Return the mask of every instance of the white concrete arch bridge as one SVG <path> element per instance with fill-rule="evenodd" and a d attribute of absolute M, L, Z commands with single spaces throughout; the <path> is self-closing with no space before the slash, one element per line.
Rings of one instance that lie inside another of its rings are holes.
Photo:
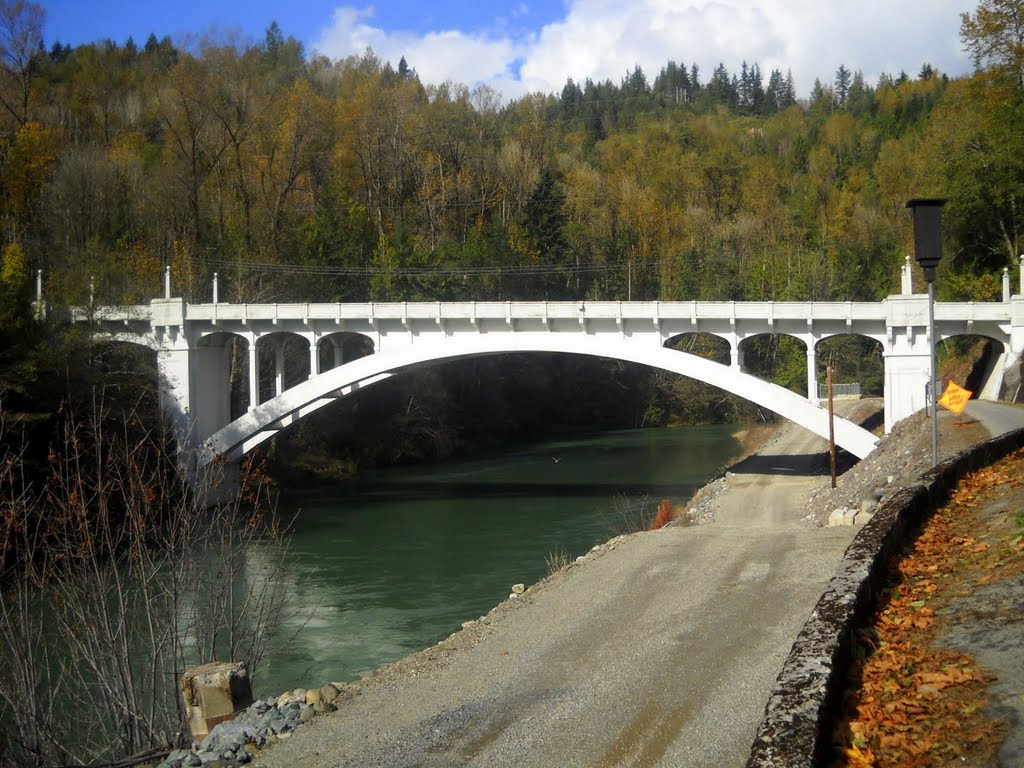
<path fill-rule="evenodd" d="M 91 312 L 75 311 L 74 321 L 91 323 L 98 337 L 146 345 L 157 352 L 163 408 L 186 445 L 190 470 L 200 470 L 219 456 L 231 462 L 278 432 L 324 406 L 394 375 L 458 358 L 514 352 L 556 352 L 599 356 L 644 364 L 703 381 L 754 402 L 822 436 L 828 436 L 828 414 L 817 401 L 816 345 L 824 339 L 852 333 L 878 341 L 884 353 L 885 428 L 925 407 L 932 340 L 927 337 L 927 295 L 911 293 L 909 258 L 903 272 L 903 293 L 879 302 L 485 302 L 322 304 L 191 304 L 171 297 L 168 275 L 164 297 L 146 305 L 96 308 Z M 1010 275 L 1004 273 L 1002 302 L 936 304 L 936 341 L 966 334 L 984 336 L 999 343 L 980 397 L 998 400 L 1008 371 L 1018 380 L 1024 343 L 1024 297 L 1010 294 Z M 744 372 L 742 341 L 763 334 L 787 334 L 804 342 L 807 352 L 808 398 Z M 732 360 L 727 366 L 665 346 L 673 338 L 693 332 L 712 334 L 728 342 Z M 237 336 L 248 348 L 248 411 L 231 419 L 230 341 Z M 853 423 L 836 419 L 836 443 L 860 458 L 868 455 L 876 443 L 874 436 Z M 309 361 L 301 382 L 288 387 L 283 340 L 298 339 L 308 349 Z M 269 347 L 275 362 L 274 395 L 260 403 L 258 359 Z M 374 353 L 349 362 L 342 358 L 342 340 L 353 333 L 370 340 Z M 325 344 L 331 364 L 320 365 Z"/>

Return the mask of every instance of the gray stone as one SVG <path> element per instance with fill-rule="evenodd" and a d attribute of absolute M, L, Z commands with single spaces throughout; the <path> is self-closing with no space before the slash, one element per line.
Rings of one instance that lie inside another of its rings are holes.
<path fill-rule="evenodd" d="M 303 723 L 309 722 L 316 714 L 312 706 L 307 704 L 302 707 L 299 712 L 299 720 Z"/>
<path fill-rule="evenodd" d="M 331 683 L 326 683 L 320 688 L 320 692 L 322 700 L 327 703 L 333 703 L 338 698 L 340 691 L 336 686 Z"/>

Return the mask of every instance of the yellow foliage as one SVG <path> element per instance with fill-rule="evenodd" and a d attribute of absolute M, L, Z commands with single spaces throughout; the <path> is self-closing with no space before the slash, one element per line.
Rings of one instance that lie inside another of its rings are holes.
<path fill-rule="evenodd" d="M 13 243 L 4 248 L 2 258 L 2 269 L 0 269 L 0 280 L 5 286 L 18 287 L 25 287 L 29 281 L 29 271 L 26 257 L 22 248 L 18 243 Z"/>

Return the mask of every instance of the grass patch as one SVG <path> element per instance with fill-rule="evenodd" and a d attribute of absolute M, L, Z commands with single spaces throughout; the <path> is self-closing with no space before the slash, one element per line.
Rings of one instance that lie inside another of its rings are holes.
<path fill-rule="evenodd" d="M 545 556 L 545 560 L 548 575 L 551 576 L 563 570 L 573 562 L 571 555 L 563 547 L 549 553 Z"/>

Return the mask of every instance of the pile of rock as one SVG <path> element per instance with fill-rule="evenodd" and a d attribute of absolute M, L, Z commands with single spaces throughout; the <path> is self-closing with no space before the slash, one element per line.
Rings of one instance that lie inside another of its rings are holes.
<path fill-rule="evenodd" d="M 279 696 L 255 701 L 252 705 L 236 714 L 234 718 L 216 725 L 202 741 L 193 743 L 191 749 L 174 750 L 157 768 L 174 768 L 206 766 L 210 768 L 228 768 L 248 763 L 259 749 L 290 736 L 291 732 L 317 715 L 335 710 L 340 691 L 340 685 L 328 683 L 317 689 L 297 689 Z"/>
<path fill-rule="evenodd" d="M 733 472 L 725 472 L 723 475 L 710 482 L 703 487 L 689 500 L 685 514 L 686 524 L 701 524 L 709 522 L 714 519 L 714 515 L 717 508 L 718 498 L 729 488 L 729 480 L 733 477 Z"/>

